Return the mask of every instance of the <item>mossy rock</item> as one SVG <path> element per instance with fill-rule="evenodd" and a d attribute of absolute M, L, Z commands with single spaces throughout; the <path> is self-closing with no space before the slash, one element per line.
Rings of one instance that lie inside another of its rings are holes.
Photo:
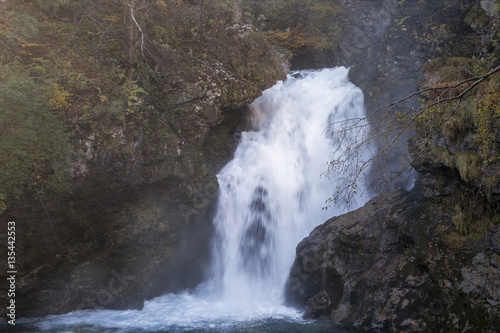
<path fill-rule="evenodd" d="M 457 156 L 456 165 L 460 173 L 462 180 L 469 184 L 473 183 L 480 178 L 481 172 L 482 160 L 480 156 L 472 152 L 459 152 L 455 155 Z"/>
<path fill-rule="evenodd" d="M 435 162 L 442 163 L 448 167 L 452 168 L 454 165 L 454 155 L 450 152 L 447 150 L 443 148 L 437 148 L 437 147 L 432 149 L 432 154 L 436 156 Z"/>
<path fill-rule="evenodd" d="M 422 86 L 430 86 L 433 84 L 440 82 L 449 82 L 460 81 L 475 76 L 474 69 L 481 65 L 480 61 L 464 57 L 439 57 L 423 65 L 424 80 Z"/>
<path fill-rule="evenodd" d="M 465 18 L 465 23 L 469 25 L 473 28 L 484 28 L 489 25 L 491 21 L 490 18 L 482 8 L 479 3 L 479 0 L 472 8 L 469 12 L 467 16 Z"/>

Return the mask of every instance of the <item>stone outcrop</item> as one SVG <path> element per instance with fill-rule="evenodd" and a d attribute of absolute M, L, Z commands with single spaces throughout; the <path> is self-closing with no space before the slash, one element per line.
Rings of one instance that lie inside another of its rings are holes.
<path fill-rule="evenodd" d="M 422 189 L 418 186 L 409 193 L 402 190 L 392 190 L 373 199 L 360 209 L 330 220 L 318 227 L 298 245 L 296 258 L 287 283 L 287 298 L 290 303 L 305 309 L 305 318 L 330 319 L 345 326 L 364 330 L 388 332 L 440 332 L 451 331 L 494 332 L 500 323 L 498 308 L 500 300 L 500 267 L 499 236 L 500 228 L 492 229 L 483 240 L 466 249 L 451 249 L 442 242 L 438 226 L 450 224 L 452 213 L 441 204 L 426 199 L 420 194 Z"/>

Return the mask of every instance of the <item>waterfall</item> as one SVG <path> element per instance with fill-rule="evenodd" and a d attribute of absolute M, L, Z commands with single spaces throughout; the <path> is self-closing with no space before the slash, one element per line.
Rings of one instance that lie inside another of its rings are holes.
<path fill-rule="evenodd" d="M 224 167 L 218 175 L 220 186 L 217 212 L 214 221 L 216 236 L 213 243 L 213 262 L 209 280 L 199 286 L 195 293 L 168 294 L 146 302 L 142 310 L 113 311 L 109 310 L 80 311 L 26 322 L 44 330 L 67 332 L 67 327 L 88 329 L 98 332 L 119 328 L 119 332 L 181 332 L 188 331 L 219 332 L 221 327 L 228 331 L 297 331 L 291 324 L 305 325 L 298 310 L 289 308 L 283 303 L 284 286 L 295 255 L 295 247 L 314 227 L 340 212 L 334 209 L 324 210 L 325 202 L 335 192 L 336 184 L 322 176 L 335 152 L 329 133 L 336 128 L 329 125 L 336 121 L 364 116 L 363 96 L 361 90 L 349 82 L 347 68 L 335 68 L 316 71 L 303 71 L 295 73 L 265 92 L 250 107 L 251 130 L 243 132 L 233 160 Z M 332 327 L 312 328 L 316 332 L 332 332 Z M 356 205 L 362 205 L 367 200 L 359 196 Z M 336 328 L 335 332 L 346 332 Z"/>
<path fill-rule="evenodd" d="M 334 121 L 364 116 L 363 96 L 361 90 L 348 81 L 348 71 L 345 67 L 318 71 L 306 71 L 289 76 L 285 82 L 280 82 L 268 90 L 250 106 L 250 120 L 254 130 L 243 132 L 233 160 L 224 167 L 218 175 L 220 187 L 218 209 L 214 222 L 217 234 L 214 244 L 214 262 L 212 268 L 212 288 L 220 292 L 223 300 L 233 308 L 251 307 L 266 301 L 279 302 L 288 273 L 294 258 L 296 245 L 317 225 L 333 215 L 335 211 L 322 209 L 326 200 L 334 193 L 335 185 L 322 176 L 335 150 L 325 129 Z"/>

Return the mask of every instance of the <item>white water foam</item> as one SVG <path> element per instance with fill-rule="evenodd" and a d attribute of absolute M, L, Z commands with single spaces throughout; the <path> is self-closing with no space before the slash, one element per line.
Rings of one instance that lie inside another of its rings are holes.
<path fill-rule="evenodd" d="M 362 91 L 348 81 L 348 68 L 301 72 L 267 90 L 251 105 L 251 118 L 254 130 L 243 133 L 233 160 L 221 170 L 218 176 L 220 184 L 218 210 L 214 223 L 217 233 L 214 243 L 214 260 L 210 279 L 193 294 L 186 293 L 165 295 L 146 302 L 143 310 L 114 311 L 108 310 L 76 312 L 58 316 L 50 316 L 34 323 L 40 328 L 46 330 L 77 325 L 89 325 L 101 327 L 160 331 L 176 328 L 222 328 L 234 325 L 249 325 L 253 322 L 273 318 L 288 321 L 301 321 L 299 312 L 284 305 L 284 286 L 295 255 L 295 247 L 313 228 L 338 212 L 321 210 L 336 186 L 322 176 L 334 151 L 325 129 L 334 121 L 364 116 Z M 359 197 L 355 209 L 367 200 Z"/>
<path fill-rule="evenodd" d="M 271 318 L 279 320 L 303 322 L 300 312 L 294 309 L 276 305 L 259 307 L 255 307 L 253 311 L 242 312 L 219 301 L 186 293 L 170 294 L 145 302 L 143 310 L 127 310 L 123 311 L 107 310 L 89 311 L 91 310 L 78 311 L 62 315 L 44 317 L 42 321 L 35 323 L 38 328 L 44 331 L 56 330 L 62 332 L 73 331 L 70 329 L 80 327 L 119 328 L 125 332 L 141 330 L 146 332 L 157 331 L 167 331 L 183 329 L 208 329 L 212 328 L 223 329 L 229 329 L 243 326 L 247 327 L 258 324 L 263 320 Z M 32 322 L 28 319 L 27 323 Z"/>
<path fill-rule="evenodd" d="M 310 72 L 302 72 L 299 79 L 291 77 L 268 90 L 251 105 L 251 118 L 256 130 L 242 133 L 242 137 L 233 160 L 221 170 L 218 176 L 220 186 L 218 212 L 214 222 L 217 232 L 214 249 L 215 259 L 213 267 L 212 288 L 220 293 L 224 303 L 245 310 L 264 301 L 282 302 L 283 287 L 295 255 L 295 247 L 314 227 L 333 215 L 335 211 L 322 210 L 326 200 L 331 196 L 335 187 L 329 180 L 321 177 L 334 150 L 325 132 L 327 125 L 335 121 L 364 116 L 363 93 L 348 80 L 346 67 Z"/>

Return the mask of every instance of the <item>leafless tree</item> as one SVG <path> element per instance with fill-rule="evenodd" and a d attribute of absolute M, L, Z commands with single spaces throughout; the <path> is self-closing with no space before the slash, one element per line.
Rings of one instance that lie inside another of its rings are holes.
<path fill-rule="evenodd" d="M 387 153 L 395 146 L 397 142 L 411 130 L 423 116 L 431 117 L 425 121 L 426 127 L 418 132 L 427 144 L 434 133 L 440 129 L 443 124 L 455 115 L 461 103 L 466 95 L 492 75 L 500 71 L 500 65 L 483 75 L 468 78 L 455 83 L 423 88 L 390 104 L 381 107 L 364 117 L 347 119 L 330 124 L 330 132 L 337 149 L 325 175 L 339 175 L 337 179 L 339 185 L 332 197 L 328 200 L 328 204 L 345 205 L 353 201 L 357 192 L 361 191 L 359 182 L 362 175 L 367 175 L 370 168 L 377 160 L 384 160 Z M 401 176 L 406 170 L 410 169 L 413 161 L 426 150 L 424 146 L 411 157 L 401 162 L 399 170 L 394 172 L 380 172 L 376 180 L 369 187 L 384 188 L 392 181 Z M 422 95 L 431 96 L 418 107 L 410 108 L 401 106 L 406 102 Z M 428 110 L 438 110 L 444 107 L 450 108 L 445 117 L 436 115 Z M 368 158 L 363 158 L 365 150 L 373 151 Z"/>

